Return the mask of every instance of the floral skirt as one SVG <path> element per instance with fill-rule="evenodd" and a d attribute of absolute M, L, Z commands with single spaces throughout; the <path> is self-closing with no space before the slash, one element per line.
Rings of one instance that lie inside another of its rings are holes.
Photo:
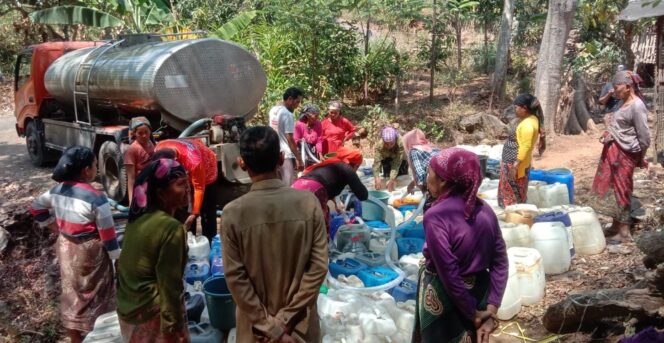
<path fill-rule="evenodd" d="M 525 203 L 527 198 L 529 168 L 526 169 L 525 176 L 513 180 L 509 178 L 509 172 L 514 169 L 514 163 L 501 163 L 501 169 L 497 197 L 499 206 L 504 207 L 515 204 L 521 203 Z"/>
<path fill-rule="evenodd" d="M 591 190 L 589 204 L 592 207 L 599 213 L 612 217 L 618 221 L 627 224 L 631 222 L 630 210 L 631 200 L 631 195 L 633 191 L 633 173 L 640 160 L 640 154 L 627 152 L 620 148 L 618 144 L 613 141 L 604 145 L 602 153 Z"/>
<path fill-rule="evenodd" d="M 187 326 L 185 324 L 181 329 L 169 332 L 163 332 L 161 329 L 161 317 L 159 314 L 159 308 L 157 308 L 147 312 L 153 313 L 156 311 L 157 315 L 150 319 L 139 324 L 129 323 L 120 318 L 119 321 L 123 342 L 128 343 L 172 343 L 189 342 L 189 334 Z"/>
<path fill-rule="evenodd" d="M 411 342 L 462 343 L 475 341 L 476 331 L 473 322 L 466 319 L 457 309 L 443 286 L 436 273 L 429 271 L 424 264 L 420 269 L 418 280 L 418 285 L 414 332 Z M 477 300 L 478 310 L 485 310 L 487 305 L 486 300 L 490 283 L 489 274 L 487 270 L 468 277 L 464 277 L 464 283 L 469 292 Z"/>
<path fill-rule="evenodd" d="M 96 318 L 115 309 L 115 289 L 113 281 L 113 274 L 112 263 L 100 239 L 96 237 L 81 239 L 71 238 L 59 235 L 56 245 L 56 251 L 60 267 L 62 292 L 60 298 L 60 310 L 63 326 L 67 329 L 87 332 L 92 331 Z"/>

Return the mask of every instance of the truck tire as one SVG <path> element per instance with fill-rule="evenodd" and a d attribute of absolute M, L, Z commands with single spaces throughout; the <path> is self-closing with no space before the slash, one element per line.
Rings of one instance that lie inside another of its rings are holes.
<path fill-rule="evenodd" d="M 107 193 L 108 197 L 118 202 L 122 202 L 127 194 L 127 179 L 126 170 L 123 163 L 123 157 L 120 148 L 116 142 L 112 141 L 106 141 L 101 145 L 98 156 L 99 175 L 103 186 Z"/>
<path fill-rule="evenodd" d="M 38 123 L 36 120 L 32 120 L 27 123 L 26 128 L 25 134 L 26 140 L 26 145 L 30 159 L 32 164 L 37 167 L 41 167 L 45 165 L 48 160 L 47 157 L 43 131 L 38 128 Z"/>

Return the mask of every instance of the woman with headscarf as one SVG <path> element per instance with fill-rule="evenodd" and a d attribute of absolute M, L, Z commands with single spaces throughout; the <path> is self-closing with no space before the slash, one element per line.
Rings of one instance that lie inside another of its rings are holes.
<path fill-rule="evenodd" d="M 404 135 L 403 140 L 404 148 L 408 164 L 411 170 L 413 179 L 407 188 L 408 192 L 412 193 L 416 185 L 426 196 L 427 190 L 427 186 L 426 182 L 429 162 L 434 155 L 440 151 L 439 149 L 427 140 L 423 131 L 419 129 L 414 129 Z M 427 196 L 427 202 L 425 205 L 425 210 L 427 210 L 431 204 L 431 198 Z"/>
<path fill-rule="evenodd" d="M 299 120 L 296 122 L 293 137 L 298 146 L 304 142 L 308 147 L 312 153 L 320 159 L 322 158 L 323 134 L 322 125 L 318 118 L 320 111 L 316 105 L 312 104 L 307 104 L 302 108 Z"/>
<path fill-rule="evenodd" d="M 488 342 L 490 334 L 498 324 L 494 317 L 502 300 L 508 277 L 508 262 L 505 243 L 502 237 L 497 218 L 490 206 L 476 196 L 482 179 L 479 158 L 471 152 L 458 148 L 449 148 L 441 151 L 432 158 L 427 177 L 427 189 L 436 200 L 424 216 L 425 245 L 423 251 L 425 262 L 420 270 L 413 342 L 475 342 Z"/>
<path fill-rule="evenodd" d="M 150 161 L 155 149 L 155 145 L 152 138 L 152 130 L 149 121 L 144 117 L 137 117 L 130 120 L 129 133 L 129 137 L 133 140 L 124 154 L 124 164 L 127 175 L 127 185 L 128 199 L 130 204 L 133 196 L 133 189 L 136 177 Z"/>
<path fill-rule="evenodd" d="M 335 152 L 341 147 L 343 147 L 345 142 L 353 139 L 356 130 L 354 125 L 347 119 L 341 115 L 342 104 L 338 101 L 330 101 L 328 108 L 328 116 L 322 121 L 323 137 L 323 155 Z"/>
<path fill-rule="evenodd" d="M 516 118 L 510 125 L 509 135 L 503 147 L 498 194 L 498 202 L 501 207 L 505 207 L 514 204 L 526 202 L 528 188 L 529 172 L 532 162 L 532 154 L 539 136 L 539 152 L 541 156 L 545 149 L 545 141 L 543 127 L 543 114 L 538 99 L 530 94 L 520 94 L 515 98 L 514 103 Z"/>
<path fill-rule="evenodd" d="M 189 183 L 184 167 L 173 159 L 159 159 L 150 163 L 137 178 L 134 194 L 123 244 L 123 251 L 119 259 L 118 274 L 117 309 L 123 341 L 128 342 L 187 342 L 189 337 L 186 323 L 183 287 L 184 268 L 187 261 L 186 235 L 181 222 L 174 218 L 174 211 L 187 205 L 189 200 Z"/>
<path fill-rule="evenodd" d="M 381 131 L 381 139 L 375 146 L 373 169 L 375 189 L 384 189 L 383 177 L 389 177 L 387 184 L 387 190 L 391 192 L 395 189 L 397 175 L 407 175 L 407 164 L 404 160 L 404 150 L 402 145 L 399 140 L 399 135 L 398 130 L 390 126 L 386 126 Z"/>
<path fill-rule="evenodd" d="M 633 191 L 633 174 L 636 167 L 647 168 L 647 163 L 644 159 L 646 152 L 650 145 L 650 133 L 647 121 L 648 111 L 642 99 L 638 84 L 642 81 L 640 77 L 630 71 L 618 71 L 614 77 L 613 82 L 615 94 L 624 104 L 614 112 L 609 114 L 605 118 L 607 129 L 599 140 L 604 144 L 601 157 L 591 190 L 591 199 L 592 207 L 597 211 L 613 218 L 612 227 L 606 232 L 609 242 L 616 244 L 631 240 L 630 227 L 631 223 L 630 208 L 630 198 Z"/>
<path fill-rule="evenodd" d="M 94 189 L 90 183 L 94 180 L 97 174 L 97 161 L 94 153 L 88 147 L 74 146 L 65 150 L 54 170 L 52 177 L 58 184 L 34 200 L 31 210 L 35 220 L 41 227 L 48 227 L 59 235 L 55 246 L 60 268 L 62 291 L 60 297 L 60 316 L 71 342 L 81 342 L 84 334 L 92 330 L 97 317 L 114 309 L 115 287 L 114 289 L 112 261 L 118 258 L 120 252 L 109 202 L 103 193 Z"/>
<path fill-rule="evenodd" d="M 333 155 L 321 162 L 305 169 L 304 175 L 297 180 L 291 187 L 295 189 L 306 190 L 311 192 L 319 199 L 325 218 L 327 228 L 329 232 L 329 210 L 327 204 L 328 200 L 333 199 L 339 195 L 347 185 L 354 194 L 360 201 L 368 200 L 368 192 L 366 188 L 359 178 L 356 172 L 363 160 L 362 154 L 358 149 L 346 147 L 342 147 L 336 151 Z"/>

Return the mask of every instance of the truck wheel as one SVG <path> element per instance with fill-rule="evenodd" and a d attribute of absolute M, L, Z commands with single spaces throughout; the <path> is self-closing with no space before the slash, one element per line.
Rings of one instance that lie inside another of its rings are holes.
<path fill-rule="evenodd" d="M 107 193 L 108 197 L 118 202 L 122 202 L 127 193 L 127 179 L 126 170 L 123 164 L 123 157 L 120 149 L 117 143 L 113 141 L 105 141 L 100 148 L 98 158 L 99 173 L 102 185 L 103 185 Z"/>
<path fill-rule="evenodd" d="M 26 128 L 26 144 L 29 156 L 32 164 L 37 167 L 41 167 L 45 165 L 47 161 L 46 150 L 43 133 L 38 130 L 36 121 L 32 120 L 27 123 Z"/>

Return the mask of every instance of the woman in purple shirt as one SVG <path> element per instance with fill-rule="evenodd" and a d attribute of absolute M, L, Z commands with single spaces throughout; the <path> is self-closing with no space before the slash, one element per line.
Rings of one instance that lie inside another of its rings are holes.
<path fill-rule="evenodd" d="M 424 223 L 426 244 L 424 248 L 425 264 L 420 269 L 416 321 L 412 342 L 468 342 L 475 334 L 478 342 L 488 342 L 489 336 L 498 324 L 494 318 L 503 296 L 508 277 L 508 262 L 505 244 L 495 215 L 489 205 L 477 197 L 477 191 L 482 179 L 478 156 L 460 148 L 449 148 L 441 151 L 431 159 L 427 176 L 427 189 L 436 199 L 424 217 Z"/>

